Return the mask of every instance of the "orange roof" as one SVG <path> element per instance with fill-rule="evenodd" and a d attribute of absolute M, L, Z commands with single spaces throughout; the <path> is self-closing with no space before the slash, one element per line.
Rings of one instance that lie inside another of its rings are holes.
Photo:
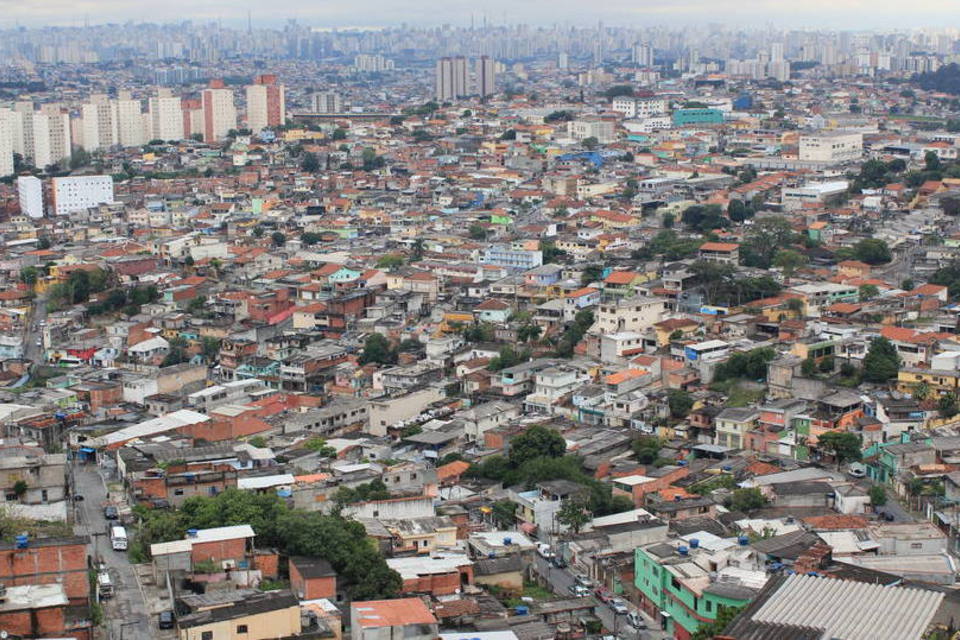
<path fill-rule="evenodd" d="M 604 378 L 604 382 L 607 384 L 619 384 L 645 375 L 649 372 L 643 369 L 629 369 L 621 371 L 609 375 Z"/>
<path fill-rule="evenodd" d="M 803 522 L 816 529 L 861 529 L 866 528 L 867 522 L 864 518 L 854 515 L 831 515 L 815 516 L 803 518 Z"/>
<path fill-rule="evenodd" d="M 328 479 L 331 475 L 327 473 L 313 473 L 315 474 L 298 475 L 294 477 L 295 482 L 299 484 L 310 484 Z"/>
<path fill-rule="evenodd" d="M 608 275 L 604 282 L 610 284 L 630 284 L 637 276 L 637 274 L 631 271 L 614 271 Z"/>
<path fill-rule="evenodd" d="M 896 341 L 911 341 L 916 337 L 917 332 L 909 328 L 890 326 L 885 326 L 881 328 L 881 335 L 885 338 Z"/>
<path fill-rule="evenodd" d="M 594 288 L 590 287 L 584 287 L 582 288 L 567 294 L 567 298 L 576 298 L 592 294 L 597 292 L 598 290 Z"/>
<path fill-rule="evenodd" d="M 437 620 L 420 598 L 401 598 L 403 599 L 367 601 L 355 601 L 351 603 L 351 609 L 356 612 L 356 620 L 359 626 L 365 628 L 371 628 L 401 626 L 416 624 L 437 624 Z"/>
<path fill-rule="evenodd" d="M 444 480 L 457 477 L 461 475 L 469 469 L 471 464 L 465 461 L 457 460 L 441 466 L 436 469 L 438 480 Z"/>
<path fill-rule="evenodd" d="M 707 242 L 698 247 L 700 251 L 729 252 L 735 251 L 739 248 L 739 244 L 733 243 Z"/>

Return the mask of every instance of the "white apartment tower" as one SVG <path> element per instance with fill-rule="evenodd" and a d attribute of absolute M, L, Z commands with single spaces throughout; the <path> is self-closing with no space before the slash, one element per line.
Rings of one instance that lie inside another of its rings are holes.
<path fill-rule="evenodd" d="M 647 43 L 636 43 L 632 50 L 632 60 L 634 64 L 640 67 L 652 67 L 654 62 L 653 48 Z"/>
<path fill-rule="evenodd" d="M 67 215 L 76 211 L 81 211 L 87 208 L 114 201 L 113 182 L 112 177 L 107 175 L 99 175 L 95 176 L 79 176 L 55 178 L 51 179 L 51 190 L 53 201 L 52 207 L 55 215 Z"/>
<path fill-rule="evenodd" d="M 21 176 L 17 178 L 17 183 L 19 203 L 22 214 L 34 219 L 43 217 L 43 190 L 41 180 L 34 176 Z"/>
<path fill-rule="evenodd" d="M 162 88 L 157 91 L 157 98 L 149 98 L 149 116 L 151 124 L 151 138 L 167 141 L 174 140 L 178 141 L 184 139 L 184 117 L 180 98 L 173 96 L 170 89 Z"/>
<path fill-rule="evenodd" d="M 147 141 L 146 136 L 146 128 L 140 100 L 133 100 L 129 92 L 121 91 L 116 102 L 118 143 L 125 147 L 135 147 L 144 145 Z"/>
<path fill-rule="evenodd" d="M 0 109 L 0 177 L 5 177 L 14 174 L 14 163 L 13 159 L 14 147 L 13 112 L 5 109 Z"/>
<path fill-rule="evenodd" d="M 443 102 L 467 96 L 468 75 L 466 58 L 462 57 L 445 57 L 438 60 L 436 66 L 436 100 Z"/>
<path fill-rule="evenodd" d="M 486 97 L 495 93 L 496 73 L 496 61 L 488 56 L 481 56 L 477 61 L 477 71 L 476 75 L 477 81 L 477 92 L 480 97 Z"/>
<path fill-rule="evenodd" d="M 256 77 L 254 83 L 246 87 L 247 121 L 248 128 L 255 134 L 267 128 L 282 125 L 285 121 L 285 89 L 283 85 L 278 83 L 275 74 L 264 74 Z"/>
<path fill-rule="evenodd" d="M 311 95 L 311 111 L 314 113 L 343 113 L 343 105 L 341 96 L 337 93 L 333 92 L 319 92 Z"/>
<path fill-rule="evenodd" d="M 211 87 L 202 91 L 203 133 L 205 142 L 210 143 L 224 139 L 229 131 L 237 128 L 237 113 L 234 104 L 234 98 L 232 90 L 224 88 L 222 81 L 211 81 Z"/>

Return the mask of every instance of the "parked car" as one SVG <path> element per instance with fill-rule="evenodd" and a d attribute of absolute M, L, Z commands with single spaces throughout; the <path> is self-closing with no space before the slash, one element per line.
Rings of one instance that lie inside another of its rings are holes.
<path fill-rule="evenodd" d="M 594 587 L 594 582 L 587 576 L 583 574 L 577 574 L 575 577 L 575 582 L 583 587 L 590 588 Z"/>
<path fill-rule="evenodd" d="M 626 615 L 630 613 L 628 608 L 623 600 L 615 598 L 610 601 L 610 605 L 614 612 L 619 615 Z"/>
<path fill-rule="evenodd" d="M 592 594 L 588 588 L 578 584 L 571 584 L 568 589 L 571 594 L 577 597 L 586 597 Z"/>
<path fill-rule="evenodd" d="M 80 494 L 74 494 L 72 497 L 73 501 L 78 502 L 80 502 L 84 500 L 84 496 Z"/>
<path fill-rule="evenodd" d="M 603 586 L 598 586 L 594 591 L 594 595 L 603 602 L 608 603 L 614 598 L 613 594 L 609 591 Z"/>
<path fill-rule="evenodd" d="M 646 628 L 646 624 L 642 617 L 636 612 L 630 612 L 627 616 L 627 621 L 629 625 L 638 630 Z"/>
<path fill-rule="evenodd" d="M 539 543 L 537 547 L 538 554 L 545 559 L 549 559 L 555 556 L 554 552 L 552 550 L 550 545 L 543 543 Z"/>
<path fill-rule="evenodd" d="M 174 618 L 172 610 L 168 610 L 160 612 L 158 622 L 158 627 L 161 629 L 172 629 L 174 626 Z"/>
<path fill-rule="evenodd" d="M 110 505 L 105 506 L 103 511 L 105 519 L 110 520 L 119 520 L 119 511 L 114 505 Z"/>
<path fill-rule="evenodd" d="M 554 555 L 554 557 L 550 559 L 552 566 L 559 569 L 563 569 L 568 566 L 566 562 L 562 557 L 558 555 Z"/>

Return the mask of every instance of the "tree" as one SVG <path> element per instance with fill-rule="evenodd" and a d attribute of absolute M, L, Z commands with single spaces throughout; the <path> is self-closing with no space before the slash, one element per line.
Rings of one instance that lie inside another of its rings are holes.
<path fill-rule="evenodd" d="M 863 362 L 863 375 L 865 382 L 884 383 L 897 377 L 900 365 L 900 360 L 895 348 L 889 340 L 883 337 L 877 337 L 872 340 Z"/>
<path fill-rule="evenodd" d="M 311 246 L 318 243 L 322 240 L 322 236 L 320 234 L 313 232 L 305 232 L 301 234 L 300 240 L 303 245 Z"/>
<path fill-rule="evenodd" d="M 388 254 L 379 258 L 376 264 L 377 268 L 382 269 L 393 269 L 402 266 L 404 262 L 404 258 L 402 256 L 394 254 Z"/>
<path fill-rule="evenodd" d="M 872 284 L 865 284 L 859 286 L 858 291 L 860 300 L 865 301 L 871 300 L 879 295 L 879 290 L 877 286 Z"/>
<path fill-rule="evenodd" d="M 585 148 L 589 150 L 595 150 L 599 145 L 599 140 L 595 136 L 591 136 L 582 140 L 581 144 Z"/>
<path fill-rule="evenodd" d="M 202 348 L 204 356 L 208 362 L 214 362 L 219 355 L 222 340 L 209 336 L 203 338 Z"/>
<path fill-rule="evenodd" d="M 831 431 L 821 435 L 818 439 L 818 446 L 822 452 L 828 453 L 831 455 L 838 466 L 849 461 L 859 461 L 861 458 L 861 446 L 862 442 L 860 436 L 854 433 L 837 431 Z"/>
<path fill-rule="evenodd" d="M 315 436 L 307 440 L 304 444 L 304 448 L 305 448 L 316 453 L 321 457 L 326 458 L 337 458 L 337 449 L 328 445 L 325 439 L 319 436 Z"/>
<path fill-rule="evenodd" d="M 40 270 L 33 266 L 28 266 L 21 269 L 20 274 L 20 281 L 25 284 L 31 287 L 35 285 L 40 275 Z"/>
<path fill-rule="evenodd" d="M 29 488 L 27 482 L 22 479 L 19 479 L 14 483 L 12 488 L 13 492 L 17 499 L 21 499 L 26 493 Z"/>
<path fill-rule="evenodd" d="M 517 504 L 508 499 L 502 499 L 497 501 L 492 505 L 491 514 L 497 525 L 505 529 L 513 529 L 516 525 L 516 510 Z"/>
<path fill-rule="evenodd" d="M 591 515 L 587 508 L 586 499 L 576 496 L 564 500 L 556 516 L 557 522 L 565 526 L 575 534 L 579 533 L 583 526 L 591 520 Z"/>
<path fill-rule="evenodd" d="M 264 228 L 260 225 L 258 225 L 253 228 L 252 233 L 254 237 L 258 239 L 262 237 L 265 233 Z"/>
<path fill-rule="evenodd" d="M 347 139 L 347 133 L 345 129 L 338 127 L 333 132 L 331 137 L 333 141 L 338 141 Z"/>
<path fill-rule="evenodd" d="M 785 276 L 788 278 L 792 277 L 796 270 L 801 268 L 807 264 L 808 260 L 807 256 L 797 251 L 789 249 L 781 249 L 775 254 L 772 265 L 782 270 Z"/>
<path fill-rule="evenodd" d="M 638 463 L 643 464 L 652 464 L 659 458 L 659 454 L 661 447 L 661 443 L 659 439 L 653 436 L 642 436 L 633 441 L 632 448 L 635 457 Z"/>
<path fill-rule="evenodd" d="M 745 265 L 768 269 L 779 250 L 792 244 L 796 235 L 789 222 L 785 218 L 778 216 L 773 216 L 757 220 L 747 233 L 741 251 L 742 260 Z"/>
<path fill-rule="evenodd" d="M 947 392 L 938 398 L 938 409 L 942 417 L 948 419 L 956 416 L 960 409 L 958 406 L 958 396 L 953 392 Z"/>
<path fill-rule="evenodd" d="M 664 214 L 662 221 L 662 224 L 665 229 L 670 229 L 674 226 L 675 222 L 675 215 L 669 212 Z"/>
<path fill-rule="evenodd" d="M 685 418 L 693 406 L 694 402 L 693 397 L 686 391 L 678 389 L 669 389 L 667 395 L 667 399 L 671 417 L 678 419 Z"/>
<path fill-rule="evenodd" d="M 886 493 L 884 487 L 880 485 L 872 485 L 868 492 L 871 505 L 875 506 L 882 506 L 886 504 L 887 500 Z"/>
<path fill-rule="evenodd" d="M 730 500 L 730 504 L 729 508 L 733 511 L 747 512 L 762 508 L 767 504 L 767 500 L 759 488 L 745 488 L 734 490 Z"/>
<path fill-rule="evenodd" d="M 75 170 L 87 166 L 91 163 L 91 155 L 82 147 L 75 147 L 72 152 L 69 164 L 70 169 Z"/>
<path fill-rule="evenodd" d="M 363 349 L 358 360 L 361 365 L 370 363 L 387 364 L 395 364 L 397 360 L 397 352 L 392 347 L 386 337 L 378 333 L 373 333 L 366 338 Z"/>
<path fill-rule="evenodd" d="M 527 462 L 539 457 L 548 457 L 557 458 L 563 456 L 566 450 L 566 441 L 558 432 L 541 425 L 534 425 L 519 435 L 513 438 L 510 443 L 509 460 L 514 467 L 520 467 Z"/>
<path fill-rule="evenodd" d="M 320 170 L 320 163 L 316 153 L 309 152 L 304 154 L 301 163 L 301 168 L 304 172 L 311 173 L 315 173 Z"/>
<path fill-rule="evenodd" d="M 411 248 L 411 253 L 410 262 L 416 262 L 422 260 L 424 251 L 424 243 L 422 239 L 418 238 L 419 239 L 415 240 Z"/>
<path fill-rule="evenodd" d="M 717 616 L 714 621 L 704 624 L 698 624 L 696 632 L 691 636 L 690 640 L 713 640 L 714 637 L 722 634 L 739 613 L 742 607 L 719 605 Z"/>
<path fill-rule="evenodd" d="M 815 359 L 811 357 L 807 357 L 802 361 L 801 366 L 801 372 L 802 376 L 809 378 L 813 377 L 816 373 L 817 367 Z"/>
<path fill-rule="evenodd" d="M 875 265 L 889 263 L 892 259 L 892 255 L 886 242 L 876 238 L 868 238 L 858 242 L 853 248 L 853 255 L 856 259 L 871 265 Z"/>
<path fill-rule="evenodd" d="M 271 241 L 274 247 L 282 247 L 286 242 L 286 235 L 280 231 L 276 231 L 271 234 Z"/>
<path fill-rule="evenodd" d="M 537 340 L 542 332 L 542 328 L 537 325 L 528 323 L 523 325 L 518 329 L 517 338 L 519 342 L 523 343 Z"/>
<path fill-rule="evenodd" d="M 933 151 L 927 151 L 924 156 L 925 168 L 926 171 L 937 171 L 941 169 L 941 162 L 939 156 Z"/>
<path fill-rule="evenodd" d="M 485 227 L 477 223 L 470 224 L 468 231 L 469 237 L 474 240 L 485 240 L 487 236 L 488 231 Z"/>
<path fill-rule="evenodd" d="M 601 280 L 603 276 L 604 268 L 599 265 L 588 265 L 583 270 L 580 281 L 582 286 L 586 286 L 594 282 Z"/>

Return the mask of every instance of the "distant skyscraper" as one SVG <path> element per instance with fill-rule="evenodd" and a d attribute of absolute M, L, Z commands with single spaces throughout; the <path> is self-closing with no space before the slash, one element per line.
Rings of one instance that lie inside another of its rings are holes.
<path fill-rule="evenodd" d="M 646 43 L 637 43 L 633 46 L 632 53 L 632 62 L 639 67 L 652 67 L 654 60 L 652 47 Z"/>
<path fill-rule="evenodd" d="M 103 148 L 108 148 L 118 143 L 116 103 L 103 94 L 91 95 L 88 103 L 83 105 L 81 109 L 82 115 L 82 145 L 88 152 Z"/>
<path fill-rule="evenodd" d="M 125 147 L 143 146 L 147 141 L 146 125 L 140 100 L 134 100 L 128 91 L 120 91 L 116 103 L 116 112 L 118 143 Z"/>
<path fill-rule="evenodd" d="M 482 56 L 477 61 L 477 71 L 476 75 L 477 81 L 477 93 L 482 97 L 486 97 L 495 93 L 496 71 L 496 61 L 487 56 Z"/>
<path fill-rule="evenodd" d="M 266 128 L 279 126 L 285 122 L 285 93 L 284 86 L 277 83 L 276 75 L 260 75 L 255 78 L 254 83 L 246 88 L 247 110 L 247 121 L 248 127 L 254 133 L 258 133 Z"/>
<path fill-rule="evenodd" d="M 389 71 L 394 69 L 394 61 L 386 58 L 382 55 L 360 54 L 354 58 L 354 70 L 361 73 L 367 73 Z"/>
<path fill-rule="evenodd" d="M 436 98 L 441 102 L 467 96 L 467 63 L 465 57 L 444 57 L 437 61 L 436 68 Z"/>
<path fill-rule="evenodd" d="M 558 54 L 558 69 L 565 70 L 569 68 L 569 57 L 566 52 L 562 52 Z"/>
<path fill-rule="evenodd" d="M 19 176 L 17 180 L 18 196 L 21 213 L 31 218 L 38 218 L 43 217 L 43 192 L 41 180 L 34 176 Z"/>
<path fill-rule="evenodd" d="M 343 108 L 342 99 L 340 95 L 334 92 L 318 92 L 311 95 L 311 111 L 315 113 L 343 113 Z"/>
<path fill-rule="evenodd" d="M 13 160 L 14 146 L 14 116 L 18 115 L 11 111 L 4 109 L 0 109 L 0 178 L 14 174 L 14 164 Z"/>
<path fill-rule="evenodd" d="M 219 80 L 212 80 L 209 88 L 202 91 L 203 127 L 204 141 L 208 143 L 219 141 L 226 137 L 228 132 L 237 127 L 237 117 L 232 90 L 224 88 L 223 82 Z"/>
<path fill-rule="evenodd" d="M 784 44 L 781 42 L 775 42 L 771 44 L 771 62 L 776 63 L 784 61 Z"/>
<path fill-rule="evenodd" d="M 157 98 L 149 98 L 149 116 L 151 124 L 151 138 L 167 141 L 173 140 L 178 141 L 185 138 L 184 119 L 180 97 L 174 97 L 169 89 L 160 88 L 157 93 Z"/>

